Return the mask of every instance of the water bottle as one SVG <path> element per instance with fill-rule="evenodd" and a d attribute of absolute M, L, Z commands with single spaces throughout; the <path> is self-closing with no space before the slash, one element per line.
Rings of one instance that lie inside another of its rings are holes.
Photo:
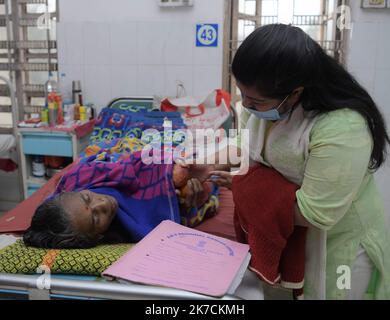
<path fill-rule="evenodd" d="M 48 97 L 50 93 L 57 93 L 58 91 L 58 86 L 57 81 L 53 79 L 52 74 L 50 71 L 49 75 L 49 79 L 46 81 L 45 86 L 45 91 L 46 107 L 48 104 Z"/>

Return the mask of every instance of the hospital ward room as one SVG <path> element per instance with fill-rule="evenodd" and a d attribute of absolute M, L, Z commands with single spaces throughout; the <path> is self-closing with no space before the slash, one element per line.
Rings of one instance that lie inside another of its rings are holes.
<path fill-rule="evenodd" d="M 44 300 L 79 301 L 95 300 L 198 301 L 210 309 L 182 309 L 166 315 L 217 314 L 244 315 L 245 301 L 292 300 L 358 300 L 390 300 L 390 0 L 0 0 L 0 300 Z M 156 303 L 143 310 L 144 315 L 163 314 Z"/>

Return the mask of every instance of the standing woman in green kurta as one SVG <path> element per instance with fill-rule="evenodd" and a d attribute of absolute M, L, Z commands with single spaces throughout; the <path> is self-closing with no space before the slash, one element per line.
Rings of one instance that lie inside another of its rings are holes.
<path fill-rule="evenodd" d="M 390 299 L 390 241 L 382 202 L 373 175 L 385 162 L 387 145 L 390 141 L 382 115 L 368 93 L 336 60 L 326 54 L 318 44 L 299 28 L 280 24 L 259 27 L 240 46 L 233 61 L 232 70 L 242 95 L 243 112 L 240 126 L 249 130 L 250 143 L 249 154 L 251 162 L 259 162 L 274 168 L 289 180 L 301 186 L 296 195 L 297 200 L 295 221 L 297 225 L 302 225 L 325 234 L 323 258 L 319 255 L 314 264 L 323 261 L 325 298 L 330 299 L 361 299 L 369 297 L 380 299 Z M 351 289 L 338 286 L 340 266 L 349 267 L 351 271 Z M 322 296 L 311 282 L 317 276 L 313 273 L 311 279 L 305 275 L 305 295 L 313 298 Z M 228 187 L 232 177 L 224 171 L 212 172 L 220 176 L 219 183 Z M 320 237 L 308 238 L 308 242 L 319 241 Z"/>

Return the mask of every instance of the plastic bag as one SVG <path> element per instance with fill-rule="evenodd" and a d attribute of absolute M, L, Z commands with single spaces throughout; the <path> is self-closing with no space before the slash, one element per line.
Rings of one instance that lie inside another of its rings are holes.
<path fill-rule="evenodd" d="M 188 96 L 177 98 L 166 98 L 161 101 L 160 107 L 161 111 L 176 111 L 181 113 L 185 124 L 190 130 L 211 128 L 216 130 L 222 126 L 225 121 L 230 117 L 230 94 L 220 89 L 216 89 L 206 97 L 199 99 L 194 97 Z"/>

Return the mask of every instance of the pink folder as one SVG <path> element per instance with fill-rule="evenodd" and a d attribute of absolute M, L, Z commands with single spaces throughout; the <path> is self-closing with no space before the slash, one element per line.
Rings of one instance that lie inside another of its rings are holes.
<path fill-rule="evenodd" d="M 226 294 L 233 284 L 237 282 L 237 277 L 241 277 L 249 262 L 249 246 L 183 226 L 168 220 L 162 222 L 135 246 L 104 272 L 103 276 L 125 280 L 139 283 L 169 287 L 180 289 L 212 296 L 222 296 Z"/>

